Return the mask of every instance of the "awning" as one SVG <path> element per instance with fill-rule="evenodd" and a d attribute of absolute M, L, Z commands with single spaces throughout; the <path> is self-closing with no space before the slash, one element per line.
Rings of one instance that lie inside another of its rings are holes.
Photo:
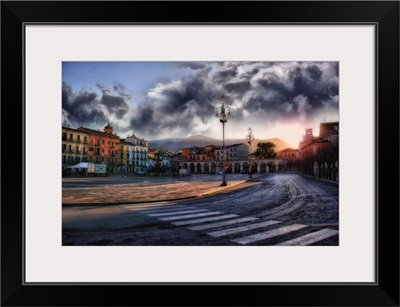
<path fill-rule="evenodd" d="M 88 162 L 81 162 L 77 164 L 72 166 L 68 166 L 68 168 L 88 168 Z"/>

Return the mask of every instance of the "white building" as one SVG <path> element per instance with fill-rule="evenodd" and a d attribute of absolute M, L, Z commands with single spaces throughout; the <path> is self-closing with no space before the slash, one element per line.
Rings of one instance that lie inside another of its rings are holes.
<path fill-rule="evenodd" d="M 121 141 L 123 141 L 125 145 L 127 152 L 126 161 L 127 165 L 130 165 L 134 167 L 134 172 L 144 172 L 147 167 L 146 162 L 148 158 L 148 141 L 141 139 L 137 137 L 133 134 L 133 135 Z"/>

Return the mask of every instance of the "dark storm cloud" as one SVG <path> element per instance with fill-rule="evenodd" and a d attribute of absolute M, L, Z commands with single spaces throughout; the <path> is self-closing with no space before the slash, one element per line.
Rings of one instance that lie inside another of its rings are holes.
<path fill-rule="evenodd" d="M 228 92 L 243 93 L 247 91 L 251 88 L 251 85 L 249 81 L 245 80 L 246 81 L 241 81 L 228 83 L 223 86 L 226 91 Z"/>
<path fill-rule="evenodd" d="M 214 81 L 218 83 L 224 83 L 237 76 L 238 70 L 238 69 L 236 66 L 230 65 L 227 67 L 221 67 L 221 68 L 214 76 Z"/>
<path fill-rule="evenodd" d="M 126 101 L 130 100 L 131 99 L 131 95 L 128 91 L 126 87 L 126 86 L 121 83 L 114 83 L 113 88 L 114 92 L 115 92 Z"/>
<path fill-rule="evenodd" d="M 103 95 L 101 99 L 100 103 L 106 106 L 109 112 L 112 114 L 114 113 L 117 117 L 119 119 L 120 119 L 128 112 L 129 108 L 128 104 L 125 101 L 122 97 L 106 95 Z"/>
<path fill-rule="evenodd" d="M 189 129 L 193 128 L 193 122 L 196 118 L 201 122 L 206 123 L 209 119 L 213 117 L 215 110 L 215 99 L 220 93 L 217 89 L 209 87 L 207 83 L 209 69 L 204 68 L 190 77 L 174 82 L 160 84 L 155 88 L 150 91 L 146 100 L 138 105 L 133 111 L 133 117 L 131 122 L 132 130 L 155 135 L 163 133 L 167 130 L 174 130 L 185 131 L 189 134 Z"/>
<path fill-rule="evenodd" d="M 312 66 L 307 67 L 306 71 L 308 72 L 311 78 L 315 81 L 320 81 L 321 79 L 322 71 L 316 65 L 312 65 Z"/>
<path fill-rule="evenodd" d="M 227 63 L 209 63 L 195 69 L 192 75 L 157 84 L 154 88 L 149 89 L 146 99 L 140 102 L 133 112 L 131 126 L 133 130 L 155 136 L 159 134 L 171 133 L 201 133 L 201 129 L 207 129 L 207 124 L 214 120 L 215 110 L 220 104 L 221 93 L 225 95 L 225 103 L 231 106 L 235 121 L 248 120 L 249 116 L 259 116 L 272 123 L 277 121 L 286 122 L 297 120 L 311 120 L 323 112 L 337 112 L 338 88 L 337 62 L 277 62 L 273 63 L 231 62 Z"/>
<path fill-rule="evenodd" d="M 63 82 L 62 91 L 62 107 L 63 125 L 79 126 L 82 125 L 93 125 L 91 124 L 102 125 L 110 121 L 110 117 L 114 116 L 120 120 L 128 111 L 129 107 L 124 98 L 124 97 L 110 95 L 111 91 L 105 86 L 98 84 L 96 86 L 103 92 L 101 97 L 95 92 L 85 89 L 75 92 L 69 84 Z"/>
<path fill-rule="evenodd" d="M 249 80 L 260 71 L 258 68 L 254 68 L 254 69 L 248 72 L 242 74 L 240 77 L 245 79 Z"/>
<path fill-rule="evenodd" d="M 96 85 L 101 91 L 103 95 L 108 94 L 112 93 L 111 92 L 111 91 L 108 87 L 103 85 L 99 83 L 96 84 Z"/>
<path fill-rule="evenodd" d="M 186 62 L 188 63 L 183 63 L 179 65 L 184 68 L 189 68 L 193 70 L 197 70 L 200 69 L 205 68 L 206 65 L 201 63 L 191 62 Z"/>
<path fill-rule="evenodd" d="M 70 85 L 63 82 L 62 93 L 63 122 L 63 124 L 74 124 L 90 122 L 103 122 L 106 120 L 104 115 L 102 111 L 98 107 L 99 103 L 97 99 L 97 94 L 93 92 L 89 92 L 88 90 L 82 90 L 76 93 L 74 93 Z"/>

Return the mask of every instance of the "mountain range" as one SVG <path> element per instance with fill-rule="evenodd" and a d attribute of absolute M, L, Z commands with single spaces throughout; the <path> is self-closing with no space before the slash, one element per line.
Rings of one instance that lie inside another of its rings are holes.
<path fill-rule="evenodd" d="M 190 148 L 195 146 L 202 147 L 209 145 L 222 145 L 222 140 L 212 138 L 201 135 L 196 135 L 185 138 L 169 138 L 157 140 L 153 140 L 149 141 L 149 147 L 154 148 L 162 148 L 171 152 L 176 152 L 184 148 Z M 255 151 L 259 142 L 271 142 L 276 145 L 275 150 L 276 152 L 287 148 L 293 148 L 293 146 L 285 141 L 281 139 L 277 138 L 265 139 L 259 139 L 255 138 L 251 144 L 251 150 Z M 229 145 L 243 143 L 247 143 L 246 139 L 225 139 L 225 145 Z"/>

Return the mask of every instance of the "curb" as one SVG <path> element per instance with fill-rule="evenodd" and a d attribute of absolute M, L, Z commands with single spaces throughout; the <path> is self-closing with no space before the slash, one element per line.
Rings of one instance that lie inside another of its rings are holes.
<path fill-rule="evenodd" d="M 176 201 L 190 199 L 198 197 L 199 196 L 190 196 L 188 197 L 187 197 L 171 199 L 153 200 L 143 201 L 137 202 L 139 201 L 125 201 L 117 202 L 97 203 L 62 203 L 62 206 L 68 207 L 87 206 L 114 206 L 128 204 L 134 204 L 153 203 L 171 201 Z"/>

